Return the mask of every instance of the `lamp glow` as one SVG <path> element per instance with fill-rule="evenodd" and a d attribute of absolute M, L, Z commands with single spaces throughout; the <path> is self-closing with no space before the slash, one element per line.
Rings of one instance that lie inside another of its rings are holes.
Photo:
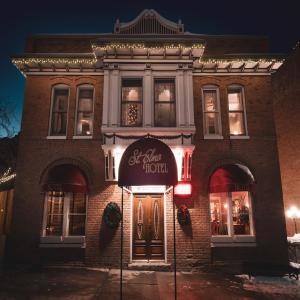
<path fill-rule="evenodd" d="M 177 195 L 191 195 L 192 189 L 192 188 L 190 183 L 180 183 L 176 185 L 174 189 L 174 194 Z"/>

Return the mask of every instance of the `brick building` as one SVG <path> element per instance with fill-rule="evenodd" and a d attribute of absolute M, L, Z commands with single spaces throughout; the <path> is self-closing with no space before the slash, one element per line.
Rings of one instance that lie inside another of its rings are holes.
<path fill-rule="evenodd" d="M 131 22 L 122 23 L 117 20 L 112 34 L 76 35 L 37 35 L 27 39 L 24 54 L 14 57 L 13 62 L 26 77 L 25 98 L 20 140 L 12 233 L 8 245 L 8 257 L 19 262 L 34 262 L 54 260 L 80 260 L 91 266 L 119 266 L 120 227 L 109 228 L 104 210 L 113 202 L 120 206 L 121 190 L 118 186 L 118 170 L 125 148 L 141 137 L 148 136 L 158 139 L 170 147 L 176 160 L 179 183 L 192 188 L 183 195 L 174 195 L 168 186 L 130 186 L 126 188 L 124 200 L 124 262 L 128 267 L 157 265 L 167 267 L 172 264 L 173 249 L 172 220 L 172 200 L 179 207 L 186 206 L 190 215 L 190 223 L 182 226 L 176 221 L 177 262 L 180 269 L 191 269 L 219 260 L 261 260 L 273 262 L 286 261 L 286 235 L 278 157 L 272 103 L 272 88 L 271 75 L 282 65 L 282 58 L 268 53 L 268 39 L 258 36 L 217 36 L 193 34 L 185 31 L 182 22 L 175 23 L 164 18 L 152 10 L 145 10 Z"/>
<path fill-rule="evenodd" d="M 300 49 L 298 43 L 281 68 L 272 76 L 273 88 L 273 92 L 274 114 L 276 129 L 279 156 L 281 175 L 282 186 L 285 211 L 287 211 L 294 206 L 300 210 L 300 130 L 300 120 L 299 116 L 300 108 L 300 72 L 299 68 L 300 64 Z M 292 218 L 286 218 L 287 236 L 294 236 L 296 229 Z M 300 231 L 298 219 L 297 230 Z"/>

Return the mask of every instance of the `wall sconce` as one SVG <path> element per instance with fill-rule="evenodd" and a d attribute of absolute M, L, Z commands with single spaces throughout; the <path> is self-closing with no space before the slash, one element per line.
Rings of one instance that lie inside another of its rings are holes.
<path fill-rule="evenodd" d="M 289 208 L 286 212 L 286 216 L 291 219 L 293 219 L 295 228 L 295 234 L 297 234 L 298 233 L 297 228 L 297 219 L 300 219 L 300 210 L 295 206 L 293 206 Z"/>

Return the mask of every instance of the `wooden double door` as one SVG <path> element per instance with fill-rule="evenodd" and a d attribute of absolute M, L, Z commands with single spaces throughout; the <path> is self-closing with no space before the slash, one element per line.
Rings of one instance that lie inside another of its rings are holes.
<path fill-rule="evenodd" d="M 133 234 L 133 260 L 164 260 L 164 202 L 163 195 L 159 194 L 157 195 L 134 195 L 133 204 L 133 226 L 132 230 Z"/>

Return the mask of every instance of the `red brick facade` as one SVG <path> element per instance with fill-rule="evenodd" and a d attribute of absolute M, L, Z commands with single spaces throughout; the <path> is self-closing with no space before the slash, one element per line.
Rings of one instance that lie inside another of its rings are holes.
<path fill-rule="evenodd" d="M 121 191 L 116 182 L 105 181 L 105 164 L 104 153 L 101 147 L 104 141 L 101 129 L 103 109 L 104 74 L 70 75 L 66 72 L 62 74 L 27 74 L 23 118 L 20 139 L 12 235 L 9 240 L 7 256 L 17 262 L 33 263 L 60 258 L 64 261 L 81 259 L 88 266 L 118 267 L 120 254 L 120 228 L 113 230 L 107 228 L 103 221 L 103 210 L 110 201 L 121 203 Z M 220 260 L 252 260 L 278 262 L 283 262 L 287 260 L 285 224 L 272 101 L 272 84 L 270 74 L 250 75 L 201 75 L 194 74 L 192 78 L 194 107 L 194 116 L 196 131 L 193 142 L 195 146 L 192 168 L 192 195 L 188 202 L 191 219 L 191 226 L 183 228 L 176 221 L 177 259 L 179 269 L 188 270 Z M 41 186 L 51 167 L 66 163 L 76 165 L 85 173 L 88 183 L 88 201 L 86 231 L 86 245 L 85 249 L 55 248 L 44 249 L 39 247 L 43 217 L 44 193 Z M 251 247 L 230 246 L 211 248 L 211 239 L 209 197 L 209 179 L 215 169 L 221 165 L 239 163 L 248 167 L 255 179 L 255 190 L 252 194 L 253 215 L 256 244 Z M 56 37 L 31 37 L 27 42 L 26 53 L 80 53 L 91 52 L 90 42 L 98 36 Z M 76 110 L 76 88 L 81 84 L 90 84 L 95 87 L 94 112 L 94 130 L 92 139 L 73 139 Z M 212 56 L 233 53 L 260 53 L 268 51 L 267 39 L 258 37 L 217 37 L 206 36 L 206 54 Z M 47 139 L 51 106 L 51 91 L 54 84 L 67 84 L 70 88 L 67 130 L 66 139 Z M 203 139 L 203 117 L 201 87 L 212 84 L 219 87 L 223 139 Z M 248 131 L 249 139 L 230 139 L 228 116 L 227 87 L 232 84 L 238 84 L 244 87 Z M 130 264 L 130 232 L 131 204 L 130 195 L 125 192 L 124 203 L 124 265 Z M 166 200 L 167 263 L 173 264 L 172 197 L 168 193 Z M 279 147 L 280 156 L 285 155 Z"/>

